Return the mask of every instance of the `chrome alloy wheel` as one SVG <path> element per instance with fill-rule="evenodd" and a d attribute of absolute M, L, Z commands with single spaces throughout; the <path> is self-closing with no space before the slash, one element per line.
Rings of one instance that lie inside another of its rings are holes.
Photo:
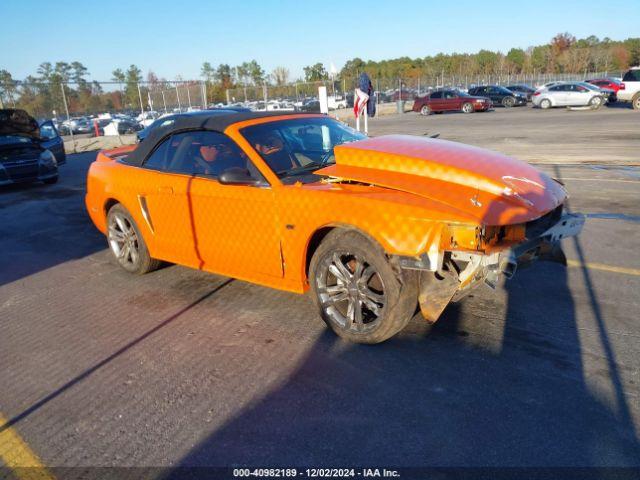
<path fill-rule="evenodd" d="M 118 262 L 125 267 L 136 268 L 140 255 L 139 251 L 140 247 L 137 235 L 133 226 L 127 218 L 119 212 L 109 216 L 108 233 L 108 239 L 110 247 Z"/>
<path fill-rule="evenodd" d="M 315 279 L 320 304 L 326 316 L 340 328 L 356 333 L 361 333 L 369 331 L 375 328 L 382 317 L 386 304 L 385 287 L 381 276 L 372 265 L 368 264 L 365 259 L 351 253 L 334 251 L 323 259 Z"/>
<path fill-rule="evenodd" d="M 590 100 L 590 105 L 595 108 L 598 108 L 603 103 L 603 99 L 597 95 Z"/>

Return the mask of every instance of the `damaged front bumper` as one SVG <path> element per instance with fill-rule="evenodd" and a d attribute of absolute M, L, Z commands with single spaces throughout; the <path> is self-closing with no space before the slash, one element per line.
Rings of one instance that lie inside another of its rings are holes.
<path fill-rule="evenodd" d="M 569 213 L 563 215 L 558 222 L 538 236 L 507 249 L 487 255 L 477 254 L 471 254 L 464 252 L 451 252 L 452 260 L 466 263 L 464 270 L 460 271 L 458 277 L 462 287 L 481 279 L 490 287 L 495 288 L 501 275 L 511 279 L 518 269 L 528 266 L 536 261 L 552 261 L 566 265 L 566 259 L 559 243 L 562 239 L 578 235 L 582 230 L 585 220 L 584 215 Z"/>
<path fill-rule="evenodd" d="M 401 268 L 420 270 L 419 304 L 423 315 L 429 322 L 435 322 L 449 303 L 460 299 L 467 295 L 475 288 L 483 283 L 494 289 L 502 276 L 510 279 L 519 268 L 526 267 L 536 261 L 553 261 L 566 265 L 566 259 L 560 245 L 560 240 L 577 235 L 581 232 L 585 221 L 584 215 L 568 213 L 561 216 L 557 222 L 536 237 L 504 250 L 489 254 L 456 251 L 446 252 L 436 260 L 433 255 L 426 254 L 418 259 L 401 258 L 399 262 Z"/>

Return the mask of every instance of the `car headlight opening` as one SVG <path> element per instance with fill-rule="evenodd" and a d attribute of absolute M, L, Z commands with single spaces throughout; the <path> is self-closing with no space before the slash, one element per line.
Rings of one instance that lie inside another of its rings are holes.
<path fill-rule="evenodd" d="M 47 166 L 56 166 L 57 164 L 56 158 L 52 152 L 48 150 L 44 150 L 40 155 L 40 156 L 39 160 L 42 165 Z"/>

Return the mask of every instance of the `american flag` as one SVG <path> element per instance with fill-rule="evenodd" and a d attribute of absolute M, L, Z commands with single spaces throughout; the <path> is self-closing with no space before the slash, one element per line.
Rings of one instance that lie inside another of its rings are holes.
<path fill-rule="evenodd" d="M 369 95 L 358 88 L 355 90 L 354 105 L 354 114 L 357 119 L 364 110 L 366 116 L 366 105 L 369 99 Z"/>

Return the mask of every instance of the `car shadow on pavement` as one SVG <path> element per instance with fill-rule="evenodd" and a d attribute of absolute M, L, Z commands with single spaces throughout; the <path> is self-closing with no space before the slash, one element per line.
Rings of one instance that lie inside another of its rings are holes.
<path fill-rule="evenodd" d="M 531 270 L 524 270 L 495 294 L 507 296 L 506 305 L 491 295 L 476 296 L 449 306 L 442 317 L 431 329 L 419 318 L 414 318 L 406 330 L 382 345 L 365 346 L 346 343 L 327 331 L 320 336 L 288 379 L 238 413 L 187 454 L 173 473 L 179 476 L 181 468 L 201 466 L 252 466 L 256 467 L 319 466 L 347 467 L 362 466 L 551 467 L 640 465 L 640 449 L 630 417 L 598 399 L 585 378 L 582 352 L 566 269 L 558 264 L 541 263 Z"/>
<path fill-rule="evenodd" d="M 217 285 L 181 309 L 142 334 L 131 340 L 120 348 L 98 362 L 83 371 L 47 395 L 23 410 L 18 414 L 11 418 L 5 423 L 0 425 L 0 433 L 1 433 L 39 410 L 47 404 L 57 398 L 68 390 L 76 386 L 99 370 L 106 366 L 164 328 L 181 318 L 185 314 L 217 293 L 228 285 L 235 281 L 234 279 L 228 278 Z"/>
<path fill-rule="evenodd" d="M 67 164 L 61 167 L 59 182 L 55 185 L 46 185 L 38 183 L 0 187 L 0 249 L 11 254 L 0 257 L 0 286 L 9 283 L 70 260 L 79 259 L 106 248 L 104 236 L 95 228 L 88 215 L 84 203 L 86 174 L 96 152 L 71 156 Z"/>

